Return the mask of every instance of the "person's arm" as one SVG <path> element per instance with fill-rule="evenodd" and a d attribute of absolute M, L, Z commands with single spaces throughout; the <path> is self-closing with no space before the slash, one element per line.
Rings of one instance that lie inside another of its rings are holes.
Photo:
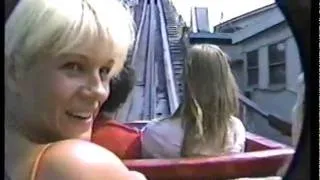
<path fill-rule="evenodd" d="M 133 171 L 129 171 L 126 166 L 122 163 L 120 159 L 111 152 L 97 145 L 88 142 L 77 140 L 65 140 L 67 141 L 60 142 L 53 145 L 48 149 L 46 153 L 43 157 L 38 169 L 36 180 L 44 179 L 49 180 L 100 180 L 143 180 L 147 179 L 141 174 Z"/>

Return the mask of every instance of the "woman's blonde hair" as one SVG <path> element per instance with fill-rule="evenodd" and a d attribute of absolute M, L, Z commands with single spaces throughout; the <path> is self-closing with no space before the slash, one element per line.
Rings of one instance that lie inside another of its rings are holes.
<path fill-rule="evenodd" d="M 56 56 L 65 53 L 73 52 L 82 48 L 86 49 L 91 48 L 102 48 L 109 57 L 114 60 L 122 63 L 117 63 L 121 65 L 126 58 L 127 52 L 133 43 L 134 37 L 134 24 L 130 13 L 121 3 L 116 0 L 20 0 L 7 21 L 5 25 L 5 60 L 13 62 L 18 65 L 24 67 L 28 67 L 37 60 L 38 62 L 42 58 Z"/>
<path fill-rule="evenodd" d="M 218 144 L 223 148 L 226 142 L 227 129 L 229 125 L 231 116 L 236 114 L 238 109 L 238 88 L 235 80 L 228 63 L 229 58 L 218 46 L 209 44 L 199 44 L 197 45 L 193 45 L 188 51 L 186 70 L 186 80 L 187 82 L 185 102 L 182 109 L 182 118 L 185 132 L 181 154 L 183 156 L 188 156 L 191 152 L 192 146 L 200 142 L 206 143 L 208 140 L 213 141 Z"/>

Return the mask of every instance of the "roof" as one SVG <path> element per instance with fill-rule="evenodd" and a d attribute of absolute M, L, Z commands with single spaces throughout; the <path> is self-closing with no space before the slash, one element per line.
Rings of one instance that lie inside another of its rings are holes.
<path fill-rule="evenodd" d="M 259 27 L 251 28 L 251 30 L 242 30 L 236 33 L 205 33 L 201 32 L 197 33 L 190 33 L 189 35 L 189 39 L 191 44 L 198 43 L 211 43 L 223 45 L 230 45 L 239 43 L 263 32 L 283 23 L 285 23 L 284 18 L 283 20 L 279 20 L 275 19 L 270 23 L 266 23 Z"/>
<path fill-rule="evenodd" d="M 269 18 L 265 20 L 255 24 L 254 26 L 249 26 L 243 29 L 237 31 L 233 33 L 207 33 L 203 32 L 193 33 L 189 34 L 190 42 L 191 43 L 204 43 L 202 42 L 221 44 L 235 44 L 243 41 L 254 36 L 263 32 L 280 24 L 285 22 L 285 17 L 280 13 L 273 13 L 271 18 Z M 247 13 L 247 15 L 243 15 L 236 18 L 234 19 L 238 19 L 244 16 L 249 16 L 256 14 L 255 12 L 259 11 L 260 12 L 265 12 L 266 9 L 270 9 L 276 6 L 276 4 L 273 4 L 266 6 L 257 10 Z"/>
<path fill-rule="evenodd" d="M 285 18 L 281 15 L 283 14 L 277 14 L 279 15 L 275 15 L 273 18 L 269 18 L 269 19 L 265 21 L 255 25 L 256 26 L 250 26 L 244 29 L 238 31 L 234 33 L 232 33 L 232 42 L 233 44 L 238 43 L 251 37 L 260 33 L 277 25 L 281 23 L 285 22 Z"/>
<path fill-rule="evenodd" d="M 203 32 L 200 32 L 196 33 L 190 33 L 189 35 L 189 39 L 191 44 L 200 43 L 205 43 L 222 44 L 232 44 L 232 39 L 231 34 L 227 33 L 213 33 Z"/>
<path fill-rule="evenodd" d="M 254 10 L 241 15 L 233 18 L 217 25 L 214 27 L 218 27 L 223 26 L 227 24 L 235 22 L 252 16 L 266 11 L 270 9 L 275 8 L 277 7 L 276 3 L 273 3 L 268 5 Z"/>

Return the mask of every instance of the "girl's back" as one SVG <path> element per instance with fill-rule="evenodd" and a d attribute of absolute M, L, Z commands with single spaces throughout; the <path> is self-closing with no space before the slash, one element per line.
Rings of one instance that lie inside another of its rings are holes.
<path fill-rule="evenodd" d="M 145 158 L 177 158 L 181 157 L 180 155 L 184 134 L 184 130 L 181 124 L 181 118 L 173 118 L 171 119 L 157 120 L 149 123 L 143 130 L 142 143 L 142 153 Z M 245 141 L 245 129 L 241 121 L 237 118 L 232 116 L 230 119 L 231 123 L 228 129 L 226 140 L 226 144 L 224 148 L 219 145 L 213 141 L 209 141 L 205 143 L 198 142 L 194 142 L 190 152 L 189 156 L 215 156 L 232 153 L 238 153 L 244 151 Z M 214 140 L 214 137 L 211 138 Z"/>
<path fill-rule="evenodd" d="M 161 158 L 169 157 L 214 156 L 227 153 L 236 152 L 240 152 L 244 150 L 245 134 L 245 129 L 240 120 L 234 117 L 238 110 L 238 88 L 236 82 L 229 65 L 229 57 L 217 46 L 210 44 L 192 45 L 188 50 L 186 59 L 185 86 L 185 92 L 181 108 L 172 118 L 173 120 L 169 119 L 157 122 L 152 122 L 145 128 L 142 140 L 142 146 L 145 156 Z"/>

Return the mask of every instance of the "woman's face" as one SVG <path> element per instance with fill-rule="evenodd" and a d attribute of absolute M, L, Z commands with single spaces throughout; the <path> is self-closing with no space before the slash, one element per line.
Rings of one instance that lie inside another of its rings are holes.
<path fill-rule="evenodd" d="M 116 62 L 111 59 L 95 56 L 95 57 L 77 53 L 71 53 L 48 59 L 43 59 L 35 64 L 25 73 L 23 78 L 20 82 L 20 94 L 24 118 L 28 122 L 24 122 L 25 124 L 29 123 L 33 131 L 47 138 L 55 139 L 78 138 L 86 138 L 90 137 L 92 123 L 99 110 L 100 106 L 107 98 L 109 94 L 109 82 L 112 75 L 110 71 Z"/>

